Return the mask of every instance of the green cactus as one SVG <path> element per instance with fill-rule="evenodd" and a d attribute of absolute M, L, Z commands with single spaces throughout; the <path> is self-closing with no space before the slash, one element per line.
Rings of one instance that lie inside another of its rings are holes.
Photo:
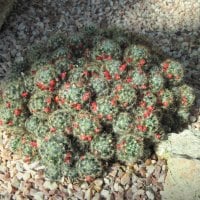
<path fill-rule="evenodd" d="M 32 95 L 28 104 L 29 111 L 34 115 L 40 118 L 47 118 L 49 114 L 55 110 L 56 109 L 56 105 L 54 101 L 53 97 L 51 93 L 46 91 L 40 91 L 36 92 Z"/>
<path fill-rule="evenodd" d="M 129 109 L 135 105 L 137 101 L 137 95 L 136 91 L 133 86 L 132 84 L 124 82 L 117 82 L 115 85 L 112 95 L 113 95 L 113 102 L 119 103 L 119 106 L 123 108 L 124 109 Z"/>
<path fill-rule="evenodd" d="M 60 83 L 59 82 L 58 76 L 56 71 L 53 65 L 46 65 L 44 66 L 36 72 L 34 80 L 35 87 L 41 90 L 46 90 L 52 92 L 58 87 Z"/>
<path fill-rule="evenodd" d="M 67 177 L 71 182 L 72 180 L 72 182 L 77 180 L 79 176 L 78 174 L 78 170 L 77 170 L 76 166 L 71 166 L 65 164 L 65 162 L 62 166 L 62 172 L 63 176 Z"/>
<path fill-rule="evenodd" d="M 159 104 L 161 108 L 168 109 L 173 108 L 172 107 L 174 104 L 174 96 L 172 91 L 167 89 L 163 89 L 159 91 L 157 95 L 158 97 L 158 104 Z M 173 107 L 174 110 L 176 108 L 174 107 Z"/>
<path fill-rule="evenodd" d="M 50 129 L 51 132 L 54 133 L 64 134 L 64 133 L 68 134 L 72 134 L 72 125 L 73 119 L 71 115 L 66 110 L 62 109 L 59 109 L 51 113 L 48 119 L 48 122 Z"/>
<path fill-rule="evenodd" d="M 91 141 L 95 135 L 98 135 L 101 131 L 102 127 L 98 118 L 87 111 L 80 111 L 80 112 L 76 114 L 73 125 L 73 130 L 74 134 L 78 136 L 80 140 L 85 141 Z"/>
<path fill-rule="evenodd" d="M 94 48 L 92 54 L 92 58 L 95 62 L 95 60 L 100 61 L 115 59 L 120 59 L 122 55 L 122 51 L 119 45 L 120 44 L 118 44 L 112 40 L 108 39 L 106 39 L 97 43 L 97 44 Z"/>
<path fill-rule="evenodd" d="M 82 110 L 84 106 L 91 98 L 91 93 L 87 86 L 83 85 L 85 84 L 76 83 L 70 82 L 72 83 L 66 82 L 68 83 L 63 84 L 58 93 L 58 102 L 60 106 L 61 107 L 68 110 L 78 110 L 76 111 Z"/>
<path fill-rule="evenodd" d="M 77 168 L 79 176 L 87 181 L 90 181 L 97 177 L 101 176 L 103 172 L 102 163 L 93 155 L 89 153 L 87 153 L 78 160 L 77 164 Z"/>
<path fill-rule="evenodd" d="M 151 62 L 151 52 L 149 48 L 145 46 L 141 45 L 138 45 L 132 44 L 125 49 L 124 54 L 123 60 L 130 66 L 134 69 L 136 68 L 145 69 L 149 69 L 149 65 Z"/>
<path fill-rule="evenodd" d="M 131 134 L 131 135 L 120 136 L 117 140 L 116 149 L 116 153 L 117 159 L 121 161 L 127 163 L 125 164 L 130 165 L 137 161 L 138 159 L 142 158 L 144 149 L 143 144 L 143 142 L 139 139 L 135 137 L 135 136 Z"/>
<path fill-rule="evenodd" d="M 51 57 L 54 62 L 58 60 L 58 59 L 67 58 L 68 60 L 72 59 L 72 52 L 70 51 L 71 50 L 65 47 L 61 47 L 59 48 L 54 51 L 53 52 Z"/>
<path fill-rule="evenodd" d="M 161 65 L 164 76 L 168 81 L 170 85 L 174 86 L 175 84 L 175 86 L 181 83 L 183 80 L 184 73 L 182 65 L 178 62 L 170 59 L 168 59 L 161 63 Z"/>
<path fill-rule="evenodd" d="M 126 81 L 132 83 L 134 88 L 137 89 L 144 90 L 142 89 L 147 89 L 148 87 L 148 81 L 147 74 L 141 70 L 140 69 L 136 69 L 134 70 L 130 70 L 127 77 Z"/>
<path fill-rule="evenodd" d="M 120 113 L 119 113 L 113 123 L 113 131 L 118 135 L 122 135 L 132 132 L 134 129 L 134 120 L 133 116 L 129 115 L 131 114 L 127 112 L 122 112 Z"/>
<path fill-rule="evenodd" d="M 97 97 L 96 101 L 91 102 L 90 107 L 93 113 L 98 115 L 99 118 L 107 122 L 112 122 L 113 118 L 115 118 L 116 114 L 117 114 L 119 109 L 118 108 L 114 103 L 113 105 L 112 98 L 111 100 L 110 96 L 102 96 L 98 98 Z"/>
<path fill-rule="evenodd" d="M 71 151 L 72 149 L 70 141 L 67 137 L 60 135 L 52 135 L 50 138 L 46 139 L 44 139 L 43 144 L 42 142 L 39 148 L 39 153 L 41 157 L 42 163 L 46 164 L 51 163 L 57 165 L 55 164 L 60 164 L 60 165 L 64 162 L 69 165 L 72 163 L 72 157 L 67 155 L 72 155 Z"/>
<path fill-rule="evenodd" d="M 114 145 L 114 141 L 112 135 L 110 134 L 105 133 L 100 135 L 95 136 L 95 137 L 92 141 L 90 145 L 91 152 L 100 159 L 107 160 L 109 160 L 113 158 L 115 151 Z"/>

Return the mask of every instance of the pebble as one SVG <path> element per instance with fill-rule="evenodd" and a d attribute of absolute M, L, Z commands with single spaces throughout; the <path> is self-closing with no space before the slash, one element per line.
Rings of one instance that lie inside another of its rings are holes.
<path fill-rule="evenodd" d="M 130 184 L 130 174 L 125 173 L 122 177 L 121 179 L 121 183 L 122 185 L 126 185 Z"/>
<path fill-rule="evenodd" d="M 155 198 L 154 194 L 152 194 L 154 193 L 147 190 L 146 193 L 147 196 L 149 200 L 154 200 Z"/>
<path fill-rule="evenodd" d="M 46 181 L 44 183 L 44 188 L 51 190 L 53 190 L 57 189 L 58 185 L 54 182 Z"/>

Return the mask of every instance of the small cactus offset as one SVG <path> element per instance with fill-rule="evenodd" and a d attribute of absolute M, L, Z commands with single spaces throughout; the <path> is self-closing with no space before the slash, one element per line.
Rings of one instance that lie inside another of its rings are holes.
<path fill-rule="evenodd" d="M 105 133 L 97 136 L 93 139 L 90 146 L 91 150 L 91 152 L 99 158 L 105 160 L 109 160 L 113 158 L 115 153 L 114 144 L 113 138 L 111 134 L 109 134 Z"/>
<path fill-rule="evenodd" d="M 144 149 L 143 144 L 143 142 L 139 140 L 141 139 L 135 137 L 134 135 L 130 134 L 125 136 L 120 136 L 117 141 L 116 148 L 116 155 L 119 160 L 126 163 L 126 164 L 130 165 L 137 161 L 138 159 L 142 158 Z"/>
<path fill-rule="evenodd" d="M 12 150 L 22 155 L 26 163 L 38 158 L 45 167 L 45 175 L 47 179 L 58 181 L 64 177 L 72 181 L 83 180 L 90 182 L 103 175 L 105 170 L 114 162 L 119 162 L 131 165 L 149 155 L 150 149 L 153 145 L 163 140 L 170 131 L 179 130 L 181 126 L 187 124 L 191 109 L 195 99 L 194 90 L 183 81 L 184 70 L 181 63 L 170 58 L 166 59 L 143 42 L 139 44 L 139 38 L 116 28 L 101 30 L 90 24 L 81 32 L 70 36 L 64 33 L 57 33 L 53 35 L 45 42 L 34 45 L 26 52 L 25 63 L 13 64 L 13 72 L 6 77 L 1 87 L 0 116 L 0 128 L 9 130 Z"/>

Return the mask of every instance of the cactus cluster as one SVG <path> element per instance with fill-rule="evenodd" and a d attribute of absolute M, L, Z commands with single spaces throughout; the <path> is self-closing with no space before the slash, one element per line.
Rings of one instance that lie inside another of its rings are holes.
<path fill-rule="evenodd" d="M 27 53 L 27 69 L 17 74 L 11 74 L 2 89 L 2 103 L 0 109 L 0 125 L 4 128 L 11 130 L 15 139 L 11 142 L 12 150 L 21 152 L 27 161 L 36 156 L 46 167 L 46 177 L 52 180 L 58 180 L 63 176 L 73 180 L 78 178 L 90 181 L 97 177 L 102 175 L 105 168 L 110 163 L 117 161 L 130 165 L 144 157 L 146 146 L 151 146 L 145 142 L 157 143 L 168 133 L 168 127 L 187 122 L 190 110 L 195 98 L 192 88 L 183 83 L 183 66 L 173 59 L 153 59 L 157 56 L 149 47 L 136 43 L 130 35 L 122 31 L 99 30 L 94 27 L 88 27 L 81 33 L 70 37 L 61 33 L 53 35 L 45 42 L 33 46 Z"/>

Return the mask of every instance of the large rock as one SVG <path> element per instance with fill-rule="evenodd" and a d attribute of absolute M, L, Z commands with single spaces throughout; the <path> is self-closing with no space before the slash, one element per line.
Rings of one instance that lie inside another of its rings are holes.
<path fill-rule="evenodd" d="M 193 160 L 182 158 L 171 158 L 167 160 L 168 168 L 168 172 L 165 180 L 164 187 L 164 191 L 161 192 L 162 200 L 200 200 L 200 161 L 195 159 Z"/>
<path fill-rule="evenodd" d="M 164 190 L 165 191 L 161 192 L 162 200 L 200 200 L 200 131 L 185 130 L 178 134 L 174 133 L 170 134 L 167 140 L 162 142 L 156 146 L 156 152 L 159 157 L 167 159 L 168 168 L 168 172 L 165 181 L 164 186 Z"/>
<path fill-rule="evenodd" d="M 178 134 L 176 133 L 171 133 L 166 141 L 163 141 L 156 146 L 156 151 L 157 155 L 163 158 L 166 158 L 174 156 L 179 156 L 183 157 L 188 158 L 200 159 L 200 131 L 190 130 L 184 130 L 184 131 Z"/>
<path fill-rule="evenodd" d="M 16 0 L 0 0 L 0 30 L 1 28 L 1 27 L 3 24 L 6 18 L 9 14 L 13 7 L 14 3 Z"/>

